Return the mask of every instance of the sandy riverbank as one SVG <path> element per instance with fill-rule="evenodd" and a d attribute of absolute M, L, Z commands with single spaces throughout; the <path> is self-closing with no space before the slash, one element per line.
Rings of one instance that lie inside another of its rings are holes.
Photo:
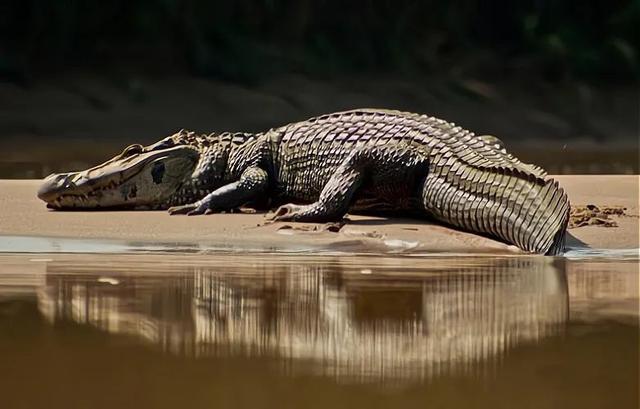
<path fill-rule="evenodd" d="M 456 231 L 424 221 L 407 219 L 388 219 L 364 216 L 349 216 L 350 222 L 338 233 L 324 231 L 322 225 L 287 223 L 265 224 L 264 214 L 219 214 L 200 217 L 170 216 L 164 212 L 58 212 L 49 210 L 35 197 L 40 180 L 0 180 L 0 234 L 11 236 L 40 236 L 85 239 L 106 239 L 166 243 L 198 243 L 206 246 L 242 249 L 269 249 L 290 250 L 317 249 L 341 251 L 420 252 L 518 252 L 516 248 L 482 237 Z M 574 246 L 580 243 L 595 248 L 627 249 L 639 247 L 638 198 L 639 176 L 611 176 L 556 176 L 567 191 L 573 204 L 590 204 L 627 207 L 628 216 L 615 217 L 618 226 L 609 228 L 589 226 L 569 230 L 572 236 L 569 244 Z"/>

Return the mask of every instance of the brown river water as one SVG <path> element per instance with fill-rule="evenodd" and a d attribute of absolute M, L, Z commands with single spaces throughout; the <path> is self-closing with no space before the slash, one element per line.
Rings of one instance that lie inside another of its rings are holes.
<path fill-rule="evenodd" d="M 136 254 L 0 253 L 0 408 L 447 408 L 638 408 L 639 362 L 638 257 L 581 256 L 562 258 L 533 256 L 451 257 L 387 257 L 336 255 L 238 254 L 181 254 L 142 252 Z"/>

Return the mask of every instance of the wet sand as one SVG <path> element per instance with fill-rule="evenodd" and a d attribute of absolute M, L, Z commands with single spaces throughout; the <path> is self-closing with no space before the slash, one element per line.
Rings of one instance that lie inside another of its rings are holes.
<path fill-rule="evenodd" d="M 337 233 L 326 231 L 323 225 L 291 223 L 267 223 L 263 214 L 219 214 L 199 217 L 171 216 L 162 211 L 152 212 L 131 211 L 71 212 L 50 211 L 34 196 L 40 180 L 0 180 L 0 234 L 7 236 L 29 236 L 86 239 L 102 239 L 167 243 L 195 243 L 240 250 L 287 250 L 292 251 L 316 249 L 347 252 L 462 252 L 485 253 L 518 253 L 518 249 L 490 239 L 462 232 L 421 220 L 350 215 L 348 223 Z M 556 176 L 568 193 L 572 204 L 589 204 L 626 207 L 628 216 L 613 217 L 619 227 L 582 227 L 570 230 L 569 247 L 584 246 L 602 249 L 635 249 L 639 247 L 638 208 L 638 176 L 617 175 L 577 176 Z"/>

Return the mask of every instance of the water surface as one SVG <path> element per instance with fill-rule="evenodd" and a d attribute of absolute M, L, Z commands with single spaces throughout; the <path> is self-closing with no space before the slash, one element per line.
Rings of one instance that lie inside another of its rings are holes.
<path fill-rule="evenodd" d="M 212 407 L 282 408 L 323 407 L 632 408 L 638 408 L 638 258 L 463 257 L 449 258 L 260 255 L 92 254 L 0 254 L 0 394 L 3 408 Z"/>

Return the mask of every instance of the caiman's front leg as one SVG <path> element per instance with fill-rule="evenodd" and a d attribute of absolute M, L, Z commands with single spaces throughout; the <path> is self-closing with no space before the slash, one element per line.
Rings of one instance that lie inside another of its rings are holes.
<path fill-rule="evenodd" d="M 206 214 L 233 209 L 257 197 L 265 192 L 268 185 L 268 176 L 266 171 L 257 167 L 248 167 L 242 174 L 238 181 L 230 183 L 219 188 L 209 194 L 202 199 L 194 203 L 169 208 L 168 210 L 171 215 L 181 214 L 194 215 Z"/>
<path fill-rule="evenodd" d="M 347 212 L 353 201 L 354 195 L 361 185 L 364 178 L 364 159 L 368 159 L 367 155 L 362 154 L 362 152 L 355 152 L 347 158 L 343 164 L 338 167 L 327 183 L 323 188 L 318 201 L 307 205 L 286 204 L 278 208 L 272 218 L 275 221 L 325 222 L 340 220 Z"/>

